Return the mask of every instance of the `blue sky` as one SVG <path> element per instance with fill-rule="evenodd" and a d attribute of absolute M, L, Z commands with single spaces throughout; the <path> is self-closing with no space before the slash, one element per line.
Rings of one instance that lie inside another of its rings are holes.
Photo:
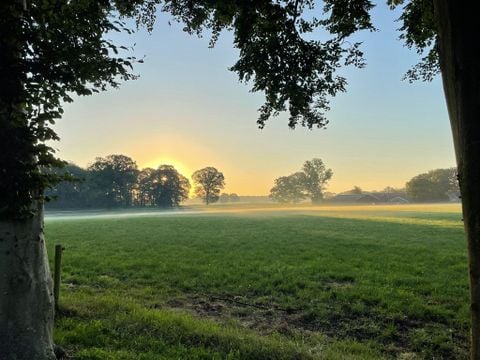
<path fill-rule="evenodd" d="M 275 178 L 298 170 L 304 161 L 316 157 L 322 158 L 335 174 L 327 190 L 339 193 L 356 185 L 366 190 L 381 189 L 387 186 L 401 187 L 414 175 L 431 169 L 454 166 L 454 155 L 448 119 L 440 78 L 430 83 L 409 83 L 401 80 L 403 75 L 419 58 L 415 52 L 404 47 L 398 39 L 398 12 L 392 12 L 382 2 L 373 12 L 373 20 L 380 31 L 373 33 L 365 32 L 356 36 L 355 40 L 365 41 L 363 48 L 368 64 L 365 69 L 350 68 L 342 70 L 349 83 L 346 93 L 333 99 L 327 130 L 288 129 L 286 114 L 271 120 L 262 131 L 256 125 L 258 107 L 263 103 L 263 95 L 249 93 L 249 87 L 239 82 L 235 74 L 226 69 L 236 61 L 237 50 L 233 48 L 231 34 L 225 32 L 214 49 L 208 48 L 208 36 L 202 39 L 183 33 L 181 24 L 168 25 L 169 16 L 161 15 L 152 34 L 142 31 L 130 37 L 123 36 L 116 39 L 126 45 L 136 43 L 135 54 L 140 57 L 145 55 L 145 62 L 134 69 L 141 79 L 122 84 L 121 88 L 85 98 L 79 98 L 72 104 L 67 105 L 64 118 L 55 126 L 62 140 L 56 144 L 60 157 L 85 166 L 97 156 L 120 153 L 133 157 L 141 167 L 171 163 L 187 176 L 203 166 L 214 166 L 225 173 L 228 191 L 246 195 L 267 195 Z"/>

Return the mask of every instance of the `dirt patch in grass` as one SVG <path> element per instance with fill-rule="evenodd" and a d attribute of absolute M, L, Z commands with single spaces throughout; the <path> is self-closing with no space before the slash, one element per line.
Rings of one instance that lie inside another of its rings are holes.
<path fill-rule="evenodd" d="M 236 320 L 243 326 L 247 328 L 256 330 L 265 335 L 276 333 L 288 334 L 298 326 L 292 327 L 292 325 L 300 322 L 302 315 L 300 310 L 296 309 L 286 309 L 270 304 L 261 304 L 247 301 L 244 297 L 236 296 L 219 296 L 195 295 L 187 298 L 178 298 L 170 300 L 166 305 L 172 308 L 186 310 L 198 316 L 212 318 L 218 320 L 225 321 Z"/>
<path fill-rule="evenodd" d="M 326 336 L 327 341 L 350 339 L 361 342 L 373 341 L 381 345 L 381 350 L 387 357 L 407 359 L 425 358 L 450 359 L 459 359 L 467 356 L 465 351 L 467 339 L 461 335 L 463 331 L 450 331 L 448 339 L 442 332 L 445 324 L 426 322 L 416 319 L 407 318 L 390 320 L 369 314 L 354 314 L 346 312 L 342 313 L 333 311 L 327 316 L 321 318 L 303 309 L 286 309 L 273 304 L 259 304 L 239 296 L 225 296 L 193 295 L 189 297 L 172 299 L 166 305 L 171 308 L 186 310 L 197 316 L 223 321 L 236 321 L 244 327 L 255 330 L 265 335 L 276 333 L 294 337 L 300 334 L 304 337 L 308 337 L 314 334 Z M 352 282 L 335 282 L 328 285 L 333 287 L 342 286 L 352 286 Z"/>

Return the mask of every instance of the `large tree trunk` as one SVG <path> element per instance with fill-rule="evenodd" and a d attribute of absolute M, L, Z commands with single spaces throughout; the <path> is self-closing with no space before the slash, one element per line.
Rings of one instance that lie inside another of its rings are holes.
<path fill-rule="evenodd" d="M 478 14 L 475 2 L 442 0 L 434 0 L 435 14 L 438 26 L 440 63 L 445 94 L 452 130 L 458 169 L 458 176 L 461 193 L 464 224 L 468 245 L 471 303 L 471 359 L 480 359 L 480 65 L 478 55 L 480 51 L 480 43 L 476 37 L 478 33 Z"/>
<path fill-rule="evenodd" d="M 51 276 L 49 270 L 43 231 L 43 203 L 38 199 L 39 185 L 29 176 L 36 166 L 34 146 L 35 138 L 31 129 L 25 109 L 26 100 L 24 82 L 27 75 L 23 66 L 23 58 L 27 44 L 22 26 L 23 20 L 28 8 L 25 0 L 0 1 L 0 188 L 0 360 L 50 360 L 55 359 L 52 340 L 54 312 Z M 27 199 L 26 204 L 19 200 Z M 31 216 L 27 210 L 31 210 Z"/>
<path fill-rule="evenodd" d="M 43 205 L 37 201 L 38 210 L 35 215 L 27 219 L 21 220 L 0 220 L 0 333 L 0 359 L 5 360 L 50 360 L 55 359 L 52 340 L 54 314 L 52 286 L 43 232 Z"/>

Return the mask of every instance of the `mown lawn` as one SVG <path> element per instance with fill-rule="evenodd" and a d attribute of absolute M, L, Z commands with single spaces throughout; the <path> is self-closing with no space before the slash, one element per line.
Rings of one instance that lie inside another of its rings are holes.
<path fill-rule="evenodd" d="M 462 359 L 467 357 L 468 307 L 467 257 L 458 205 L 417 206 L 306 207 L 261 209 L 249 208 L 216 208 L 195 214 L 47 219 L 46 226 L 50 255 L 56 242 L 65 245 L 61 302 L 61 314 L 57 317 L 55 339 L 73 359 L 366 359 L 389 358 L 412 359 Z"/>

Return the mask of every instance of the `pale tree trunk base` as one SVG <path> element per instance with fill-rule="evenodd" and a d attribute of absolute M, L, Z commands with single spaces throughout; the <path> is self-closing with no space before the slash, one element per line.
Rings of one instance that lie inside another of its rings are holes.
<path fill-rule="evenodd" d="M 53 339 L 54 310 L 52 284 L 43 232 L 43 207 L 42 203 L 37 203 L 37 212 L 34 216 L 27 219 L 14 221 L 0 220 L 0 360 L 54 360 Z"/>

